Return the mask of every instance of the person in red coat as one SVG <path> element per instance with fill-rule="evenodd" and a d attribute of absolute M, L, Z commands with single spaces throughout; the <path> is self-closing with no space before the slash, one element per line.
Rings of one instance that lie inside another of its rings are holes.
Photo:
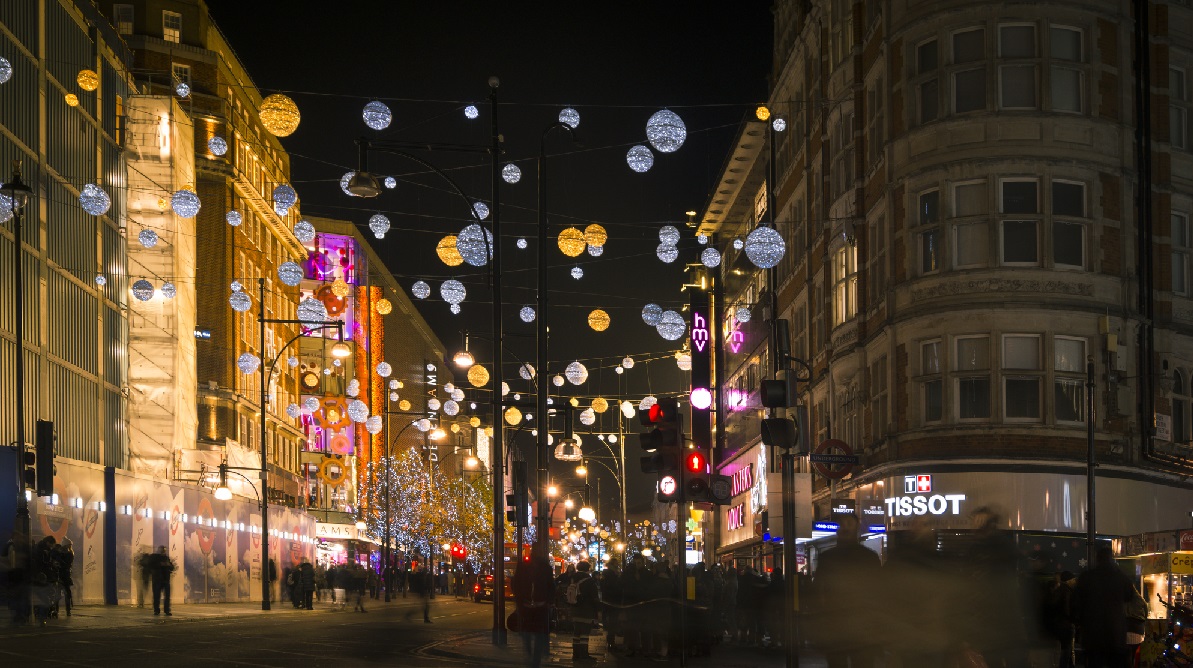
<path fill-rule="evenodd" d="M 523 642 L 530 659 L 530 666 L 536 668 L 540 666 L 547 651 L 550 628 L 550 605 L 554 598 L 554 583 L 551 565 L 544 549 L 537 544 L 532 551 L 530 560 L 519 562 L 514 574 L 512 585 L 516 607 L 513 617 L 513 630 L 522 633 Z"/>

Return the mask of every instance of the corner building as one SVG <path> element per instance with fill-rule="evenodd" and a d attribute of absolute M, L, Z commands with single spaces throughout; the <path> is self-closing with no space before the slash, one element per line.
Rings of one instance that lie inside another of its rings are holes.
<path fill-rule="evenodd" d="M 754 354 L 727 354 L 722 399 L 728 406 L 722 472 L 731 474 L 756 458 L 760 409 L 757 378 L 771 377 L 764 322 L 736 323 L 731 316 L 735 303 L 755 307 L 760 320 L 774 290 L 780 318 L 790 320 L 792 354 L 811 365 L 811 381 L 799 385 L 800 401 L 809 408 L 812 447 L 832 437 L 847 442 L 862 463 L 833 487 L 813 473 L 813 519 L 830 521 L 833 507 L 864 515 L 862 525 L 894 542 L 913 519 L 928 520 L 945 535 L 960 535 L 977 507 L 995 506 L 1024 548 L 1041 539 L 1086 531 L 1086 360 L 1092 360 L 1099 535 L 1116 536 L 1183 527 L 1193 506 L 1189 475 L 1193 313 L 1189 268 L 1193 162 L 1188 136 L 1193 11 L 1179 3 L 1145 2 L 1146 18 L 1138 23 L 1133 2 L 1004 3 L 777 1 L 771 117 L 786 120 L 785 132 L 752 118 L 746 121 L 701 219 L 701 230 L 726 242 L 773 218 L 788 247 L 783 261 L 769 276 L 729 249 L 722 270 L 726 299 L 725 340 Z M 754 559 L 767 552 L 738 525 L 734 534 L 721 517 L 722 554 Z"/>

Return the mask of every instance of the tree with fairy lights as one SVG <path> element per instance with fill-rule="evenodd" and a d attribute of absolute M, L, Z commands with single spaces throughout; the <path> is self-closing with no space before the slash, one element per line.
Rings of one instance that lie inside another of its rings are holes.
<path fill-rule="evenodd" d="M 387 522 L 393 542 L 407 546 L 410 552 L 429 556 L 443 523 L 440 511 L 442 491 L 434 485 L 434 470 L 421 454 L 411 448 L 379 461 L 367 473 L 373 481 L 371 505 L 374 510 L 368 517 L 369 532 L 375 536 L 384 536 Z"/>

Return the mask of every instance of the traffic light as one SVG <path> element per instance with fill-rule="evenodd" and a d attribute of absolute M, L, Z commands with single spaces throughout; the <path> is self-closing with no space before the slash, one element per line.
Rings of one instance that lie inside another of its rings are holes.
<path fill-rule="evenodd" d="M 683 476 L 681 468 L 681 461 L 683 441 L 682 425 L 677 402 L 674 398 L 664 398 L 659 400 L 647 410 L 639 412 L 640 423 L 653 429 L 640 435 L 640 443 L 644 451 L 652 454 L 642 457 L 642 468 L 644 472 L 657 474 L 658 499 L 662 502 L 683 501 Z"/>
<path fill-rule="evenodd" d="M 529 511 L 526 461 L 514 461 L 512 468 L 512 484 L 514 492 L 506 495 L 507 521 L 515 526 L 524 528 L 529 525 Z"/>
<path fill-rule="evenodd" d="M 35 492 L 37 496 L 49 496 L 53 494 L 53 481 L 55 470 L 55 442 L 56 438 L 53 421 L 37 420 L 35 428 L 36 474 Z"/>
<path fill-rule="evenodd" d="M 810 439 L 808 431 L 808 412 L 806 407 L 798 406 L 791 409 L 792 414 L 790 418 L 767 418 L 762 420 L 761 431 L 761 440 L 765 445 L 778 447 L 782 449 L 796 449 L 796 454 L 807 454 L 810 449 Z"/>
<path fill-rule="evenodd" d="M 684 501 L 696 503 L 710 503 L 720 505 L 728 502 L 731 496 L 732 482 L 730 477 L 712 473 L 709 468 L 707 458 L 701 450 L 689 450 L 685 452 L 683 465 L 684 479 Z"/>

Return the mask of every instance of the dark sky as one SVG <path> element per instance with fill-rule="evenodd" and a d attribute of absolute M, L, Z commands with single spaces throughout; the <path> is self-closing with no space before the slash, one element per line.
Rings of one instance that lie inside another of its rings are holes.
<path fill-rule="evenodd" d="M 515 161 L 524 172 L 520 184 L 502 184 L 503 263 L 507 332 L 512 353 L 532 361 L 534 326 L 518 320 L 518 307 L 534 302 L 536 201 L 535 166 L 541 133 L 567 104 L 580 111 L 579 148 L 557 134 L 548 139 L 549 172 L 551 374 L 575 358 L 586 362 L 591 378 L 576 391 L 585 397 L 626 395 L 635 402 L 647 393 L 685 390 L 687 382 L 671 358 L 640 364 L 620 377 L 611 368 L 624 354 L 667 354 L 679 348 L 642 323 L 639 311 L 649 301 L 676 308 L 682 303 L 683 262 L 697 262 L 698 248 L 687 232 L 679 261 L 667 266 L 654 257 L 658 227 L 669 222 L 682 226 L 685 211 L 702 209 L 740 122 L 766 96 L 772 39 L 771 4 L 757 0 L 731 4 L 647 1 L 594 3 L 444 2 L 353 0 L 319 4 L 317 13 L 284 3 L 208 0 L 211 14 L 263 93 L 287 92 L 301 108 L 299 130 L 282 141 L 292 157 L 292 179 L 305 214 L 347 219 L 362 225 L 378 210 L 391 218 L 393 230 L 375 246 L 403 287 L 422 277 L 434 293 L 418 306 L 450 351 L 458 347 L 461 330 L 491 331 L 490 294 L 481 268 L 443 266 L 434 253 L 438 239 L 462 229 L 468 212 L 443 180 L 396 156 L 372 155 L 370 171 L 399 177 L 399 187 L 371 201 L 345 197 L 338 187 L 339 176 L 356 165 L 354 137 L 366 135 L 405 142 L 489 143 L 488 76 L 500 76 L 500 122 L 506 161 Z M 628 146 L 645 142 L 645 120 L 663 106 L 681 115 L 689 138 L 676 154 L 655 154 L 655 166 L 646 174 L 634 174 L 624 162 Z M 486 156 L 426 151 L 419 154 L 450 174 L 469 197 L 490 201 L 490 174 Z M 595 221 L 610 233 L 603 257 L 567 258 L 555 248 L 554 238 L 567 224 L 582 228 Z M 639 448 L 632 436 L 626 447 L 631 507 L 648 501 L 653 484 L 638 472 Z M 369 130 L 361 120 L 362 105 L 373 99 L 383 100 L 394 111 L 394 123 L 382 133 Z M 437 288 L 447 277 L 462 280 L 470 292 L 460 315 L 451 315 Z M 586 326 L 587 313 L 598 306 L 612 315 L 612 327 L 599 335 Z M 601 487 L 606 513 L 614 509 L 615 483 L 607 473 Z M 481 118 L 467 121 L 462 110 L 467 103 L 479 106 Z M 513 242 L 520 236 L 531 236 L 529 249 L 518 251 Z M 613 409 L 604 415 L 604 431 L 614 430 Z M 578 282 L 568 272 L 578 264 L 586 273 Z M 519 379 L 510 386 L 524 391 L 528 384 Z M 507 375 L 514 374 L 516 360 L 509 358 Z"/>

